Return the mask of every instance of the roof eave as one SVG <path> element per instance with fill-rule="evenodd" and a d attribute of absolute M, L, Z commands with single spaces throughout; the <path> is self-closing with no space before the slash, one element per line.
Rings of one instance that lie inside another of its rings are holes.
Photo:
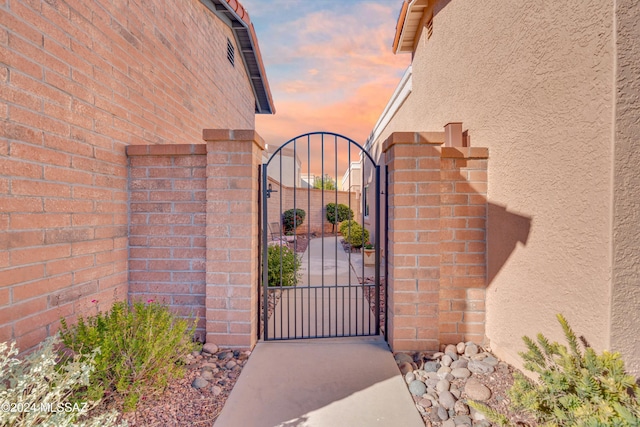
<path fill-rule="evenodd" d="M 231 22 L 231 28 L 234 33 L 250 82 L 256 102 L 255 112 L 258 114 L 275 114 L 275 107 L 266 74 L 254 27 L 247 11 L 237 0 L 209 0 L 214 6 L 216 11 L 226 17 Z"/>
<path fill-rule="evenodd" d="M 429 10 L 432 5 L 433 1 L 427 0 L 404 0 L 396 27 L 396 33 L 394 38 L 393 49 L 394 54 L 399 53 L 411 53 L 415 50 L 416 40 L 421 35 L 421 28 L 423 21 L 423 15 Z"/>

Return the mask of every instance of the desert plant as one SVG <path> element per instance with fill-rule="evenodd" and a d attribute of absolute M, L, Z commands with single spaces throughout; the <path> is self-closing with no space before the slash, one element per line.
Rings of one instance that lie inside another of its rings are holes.
<path fill-rule="evenodd" d="M 110 426 L 116 423 L 118 413 L 112 410 L 95 417 L 87 418 L 87 413 L 99 404 L 99 400 L 87 401 L 78 400 L 76 394 L 78 388 L 89 386 L 89 378 L 94 369 L 94 359 L 100 352 L 96 349 L 83 358 L 76 356 L 62 366 L 58 365 L 55 348 L 59 342 L 58 335 L 45 339 L 40 348 L 22 360 L 15 358 L 19 351 L 13 342 L 10 347 L 7 343 L 0 343 L 0 406 L 3 414 L 0 420 L 0 426 L 83 426 L 87 427 Z"/>
<path fill-rule="evenodd" d="M 296 286 L 298 279 L 298 270 L 300 266 L 300 262 L 297 256 L 289 247 L 281 245 L 271 246 L 268 249 L 268 286 Z"/>
<path fill-rule="evenodd" d="M 369 238 L 369 232 L 365 228 L 360 225 L 356 223 L 347 228 L 343 234 L 345 241 L 352 247 L 356 248 L 360 248 Z"/>
<path fill-rule="evenodd" d="M 360 225 L 354 220 L 347 220 L 345 221 L 340 223 L 339 227 L 339 231 L 343 236 L 347 236 L 345 235 L 348 234 L 349 229 L 355 224 L 356 225 Z"/>
<path fill-rule="evenodd" d="M 515 381 L 509 392 L 514 409 L 521 410 L 530 414 L 543 426 L 583 426 L 587 427 L 624 426 L 640 426 L 640 412 L 639 389 L 634 378 L 625 372 L 624 363 L 619 354 L 605 351 L 599 356 L 589 345 L 584 345 L 584 352 L 579 348 L 578 339 L 565 318 L 559 313 L 557 317 L 570 348 L 555 342 L 551 343 L 543 334 L 537 334 L 537 343 L 528 337 L 522 337 L 528 351 L 519 353 L 523 359 L 525 368 L 538 375 L 537 381 L 532 381 L 518 373 L 514 375 Z M 491 417 L 501 415 L 493 411 L 489 411 Z M 477 409 L 484 409 L 479 404 L 471 403 Z M 501 425 L 507 425 L 505 419 Z"/>
<path fill-rule="evenodd" d="M 352 209 L 350 209 L 348 205 L 342 204 L 328 203 L 326 206 L 326 217 L 328 221 L 332 224 L 332 232 L 335 231 L 335 224 L 345 221 L 353 219 L 354 214 Z"/>
<path fill-rule="evenodd" d="M 294 233 L 296 228 L 301 225 L 302 225 L 306 216 L 306 212 L 301 209 L 298 208 L 294 209 L 290 209 L 284 212 L 282 218 L 283 223 L 283 227 L 285 234 Z"/>
<path fill-rule="evenodd" d="M 109 312 L 97 314 L 86 319 L 80 317 L 76 325 L 70 326 L 62 319 L 61 337 L 66 346 L 85 360 L 99 347 L 101 351 L 95 357 L 96 370 L 90 375 L 90 383 L 87 389 L 87 396 L 92 399 L 101 398 L 106 391 L 113 391 L 123 398 L 125 411 L 135 409 L 138 401 L 142 395 L 150 395 L 162 392 L 170 379 L 182 376 L 184 372 L 182 362 L 187 354 L 193 351 L 196 345 L 192 340 L 196 324 L 196 319 L 182 319 L 171 313 L 166 305 L 150 301 L 146 303 L 138 302 L 130 305 L 125 302 L 116 302 Z"/>

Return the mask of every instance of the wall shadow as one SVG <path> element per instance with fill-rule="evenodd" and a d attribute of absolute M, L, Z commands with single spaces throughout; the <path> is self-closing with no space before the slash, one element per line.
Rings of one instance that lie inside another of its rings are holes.
<path fill-rule="evenodd" d="M 532 218 L 508 210 L 506 206 L 493 203 L 487 201 L 487 285 L 491 284 L 493 280 L 506 263 L 514 251 L 518 243 L 526 245 L 531 227 Z"/>

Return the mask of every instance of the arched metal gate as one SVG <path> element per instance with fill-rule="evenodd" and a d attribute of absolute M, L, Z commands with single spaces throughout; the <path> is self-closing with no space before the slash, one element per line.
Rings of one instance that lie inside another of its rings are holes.
<path fill-rule="evenodd" d="M 260 329 L 263 340 L 274 340 L 379 335 L 384 325 L 382 273 L 382 251 L 386 246 L 381 227 L 381 194 L 386 190 L 381 184 L 381 169 L 372 156 L 358 143 L 342 135 L 326 132 L 314 132 L 301 135 L 272 150 L 266 151 L 261 171 L 261 242 Z"/>

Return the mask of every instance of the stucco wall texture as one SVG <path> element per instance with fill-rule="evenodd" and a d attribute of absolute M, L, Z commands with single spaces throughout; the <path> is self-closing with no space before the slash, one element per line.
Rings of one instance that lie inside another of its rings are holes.
<path fill-rule="evenodd" d="M 237 48 L 235 67 L 227 60 L 227 37 L 235 44 L 232 30 L 198 0 L 176 1 L 112 2 L 108 0 L 61 0 L 53 2 L 17 0 L 0 4 L 0 80 L 2 84 L 0 114 L 0 341 L 16 339 L 20 349 L 25 351 L 56 330 L 60 318 L 107 308 L 112 300 L 127 298 L 128 270 L 127 146 L 131 144 L 202 144 L 203 128 L 229 128 L 254 129 L 255 101 L 253 92 Z"/>
<path fill-rule="evenodd" d="M 432 37 L 423 31 L 413 58 L 413 91 L 376 142 L 380 144 L 394 131 L 440 131 L 447 122 L 460 121 L 469 132 L 472 146 L 489 147 L 488 205 L 488 275 L 486 332 L 495 353 L 519 366 L 518 351 L 525 349 L 520 337 L 541 332 L 556 340 L 564 340 L 554 314 L 563 313 L 573 327 L 597 349 L 621 350 L 631 370 L 640 374 L 640 356 L 636 337 L 640 324 L 638 305 L 638 206 L 640 183 L 633 166 L 640 164 L 638 145 L 638 8 L 634 1 L 611 1 L 531 2 L 492 0 L 479 4 L 462 0 L 440 1 L 435 5 Z"/>

